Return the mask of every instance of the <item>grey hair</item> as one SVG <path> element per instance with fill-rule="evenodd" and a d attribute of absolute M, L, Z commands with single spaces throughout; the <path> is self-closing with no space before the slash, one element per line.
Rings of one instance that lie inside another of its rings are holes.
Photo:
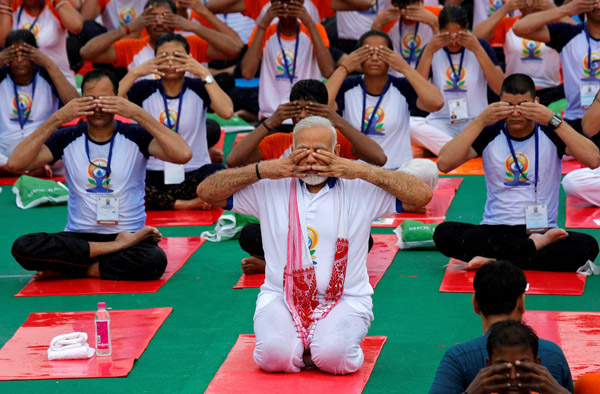
<path fill-rule="evenodd" d="M 336 130 L 328 119 L 320 116 L 311 116 L 301 120 L 294 126 L 293 133 L 293 146 L 296 147 L 296 138 L 297 134 L 303 131 L 316 128 L 321 127 L 328 129 L 332 132 L 332 140 L 333 142 L 332 149 L 336 147 L 337 141 L 337 135 Z"/>

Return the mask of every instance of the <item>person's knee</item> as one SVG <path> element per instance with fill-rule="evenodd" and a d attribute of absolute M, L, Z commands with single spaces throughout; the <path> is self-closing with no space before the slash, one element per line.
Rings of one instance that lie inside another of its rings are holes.
<path fill-rule="evenodd" d="M 264 258 L 264 251 L 262 245 L 262 239 L 260 225 L 256 223 L 249 223 L 242 228 L 238 241 L 242 250 L 243 250 L 251 255 Z"/>
<path fill-rule="evenodd" d="M 339 337 L 334 338 L 321 338 L 321 340 L 314 339 L 311 348 L 311 356 L 312 360 L 319 369 L 326 372 L 334 374 L 347 374 L 355 372 L 362 366 L 364 359 L 364 354 L 359 344 Z"/>
<path fill-rule="evenodd" d="M 298 372 L 300 369 L 294 365 L 294 360 L 301 357 L 303 346 L 299 340 L 292 343 L 276 335 L 273 335 L 261 340 L 257 340 L 253 356 L 256 363 L 260 368 L 267 372 Z"/>
<path fill-rule="evenodd" d="M 36 269 L 31 267 L 29 258 L 32 257 L 32 251 L 36 249 L 37 239 L 38 241 L 40 233 L 34 234 L 27 234 L 19 237 L 14 241 L 11 249 L 11 253 L 17 262 L 26 269 Z"/>
<path fill-rule="evenodd" d="M 166 254 L 160 247 L 156 246 L 147 252 L 147 263 L 145 271 L 147 272 L 148 278 L 151 280 L 160 278 L 165 271 L 168 262 Z"/>
<path fill-rule="evenodd" d="M 575 181 L 573 173 L 571 173 L 566 175 L 563 179 L 562 184 L 564 190 L 567 196 L 572 196 L 576 195 L 577 191 L 577 182 Z"/>
<path fill-rule="evenodd" d="M 436 164 L 432 161 L 427 159 L 421 159 L 417 158 L 408 161 L 401 166 L 398 170 L 400 172 L 406 173 L 414 176 L 426 183 L 432 190 L 436 187 L 439 175 L 438 169 Z"/>
<path fill-rule="evenodd" d="M 449 240 L 452 233 L 452 222 L 441 222 L 435 229 L 433 235 L 433 240 L 437 249 L 443 253 L 453 242 Z"/>

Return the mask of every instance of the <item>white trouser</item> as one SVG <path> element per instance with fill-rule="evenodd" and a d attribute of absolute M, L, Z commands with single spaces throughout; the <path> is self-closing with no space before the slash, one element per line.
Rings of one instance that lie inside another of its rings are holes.
<path fill-rule="evenodd" d="M 575 170 L 565 176 L 562 182 L 563 187 L 567 196 L 575 197 L 595 206 L 600 206 L 600 169 L 593 170 L 589 168 L 585 168 L 581 169 Z"/>
<path fill-rule="evenodd" d="M 360 343 L 366 335 L 372 319 L 372 314 L 370 310 L 353 302 L 349 302 L 344 295 L 339 303 L 332 309 L 326 317 L 317 322 L 310 348 L 312 361 L 321 370 L 334 374 L 346 374 L 355 372 L 363 365 L 364 357 Z M 285 303 L 282 295 L 274 298 L 267 304 L 257 308 L 254 318 L 254 329 L 256 337 L 256 346 L 254 352 L 254 359 L 258 366 L 268 372 L 299 372 L 304 365 L 302 357 L 304 350 L 303 344 L 297 333 L 290 313 Z"/>
<path fill-rule="evenodd" d="M 427 149 L 437 156 L 444 145 L 461 132 L 470 123 L 471 119 L 467 122 L 452 124 L 450 120 L 440 119 L 431 119 L 420 117 L 414 117 L 410 116 L 410 133 L 412 145 Z"/>
<path fill-rule="evenodd" d="M 432 160 L 420 158 L 412 159 L 404 163 L 397 171 L 409 174 L 414 176 L 426 183 L 432 190 L 436 187 L 439 175 L 439 172 L 436 164 Z"/>

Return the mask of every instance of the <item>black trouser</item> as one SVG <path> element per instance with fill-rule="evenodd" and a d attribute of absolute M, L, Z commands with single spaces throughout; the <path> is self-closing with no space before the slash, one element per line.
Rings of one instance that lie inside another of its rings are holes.
<path fill-rule="evenodd" d="M 256 223 L 250 223 L 245 225 L 242 229 L 240 233 L 239 240 L 240 247 L 246 252 L 251 255 L 259 258 L 264 259 L 264 251 L 262 241 L 262 235 L 261 233 L 260 224 Z M 374 241 L 371 234 L 369 238 L 369 243 L 368 250 L 370 251 L 373 245 Z"/>
<path fill-rule="evenodd" d="M 477 256 L 507 260 L 524 270 L 552 271 L 561 272 L 574 272 L 589 260 L 594 261 L 599 252 L 598 242 L 591 236 L 584 233 L 568 232 L 569 236 L 565 239 L 552 243 L 538 251 L 527 233 L 524 225 L 511 226 L 507 225 L 478 225 L 456 222 L 444 222 L 436 227 L 433 238 L 438 250 L 446 256 L 456 258 L 467 262 Z"/>
<path fill-rule="evenodd" d="M 19 237 L 13 244 L 12 253 L 17 262 L 25 269 L 39 271 L 49 270 L 59 272 L 71 277 L 85 277 L 89 266 L 98 261 L 101 279 L 110 280 L 151 280 L 159 278 L 164 272 L 167 265 L 166 253 L 154 242 L 143 242 L 118 252 L 90 258 L 90 249 L 89 242 L 113 242 L 118 234 L 106 234 L 61 232 L 59 233 L 39 233 L 29 234 Z"/>
<path fill-rule="evenodd" d="M 562 84 L 557 86 L 536 90 L 536 97 L 538 97 L 541 105 L 547 106 L 552 103 L 559 100 L 565 98 L 564 87 Z"/>

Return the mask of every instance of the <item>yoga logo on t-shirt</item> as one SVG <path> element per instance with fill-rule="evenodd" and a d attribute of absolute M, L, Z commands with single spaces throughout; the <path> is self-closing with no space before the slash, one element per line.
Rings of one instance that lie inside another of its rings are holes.
<path fill-rule="evenodd" d="M 505 4 L 505 0 L 489 0 L 489 5 L 488 18 Z"/>
<path fill-rule="evenodd" d="M 445 74 L 446 80 L 444 92 L 462 92 L 467 92 L 466 79 L 466 71 L 465 67 L 460 68 L 460 74 L 455 73 L 454 70 L 459 70 L 460 65 L 456 63 L 452 67 L 449 65 L 446 70 Z"/>
<path fill-rule="evenodd" d="M 401 53 L 404 59 L 409 63 L 418 60 L 422 50 L 421 47 L 422 41 L 421 36 L 417 34 L 415 36 L 414 32 L 410 32 L 404 36 L 401 43 Z"/>
<path fill-rule="evenodd" d="M 310 226 L 307 226 L 308 248 L 314 265 L 318 264 L 317 263 L 317 256 L 314 254 L 319 241 L 319 236 L 318 231 L 314 228 Z"/>
<path fill-rule="evenodd" d="M 369 9 L 365 11 L 360 11 L 361 14 L 376 14 L 378 10 L 378 0 L 371 0 L 371 5 Z"/>
<path fill-rule="evenodd" d="M 178 115 L 177 111 L 173 110 L 174 109 L 169 109 L 169 115 L 168 120 L 165 110 L 161 111 L 159 115 L 159 119 L 158 119 L 161 124 L 175 132 L 176 132 L 176 130 Z"/>
<path fill-rule="evenodd" d="M 384 109 L 380 106 L 374 114 L 375 106 L 367 106 L 365 113 L 365 117 L 363 120 L 363 129 L 366 129 L 365 134 L 368 135 L 385 136 L 383 125 L 384 126 L 385 113 Z"/>
<path fill-rule="evenodd" d="M 596 52 L 591 52 L 591 61 L 588 62 L 588 55 L 586 54 L 583 59 L 583 70 L 582 81 L 595 81 L 600 79 L 600 55 Z"/>
<path fill-rule="evenodd" d="M 515 154 L 517 158 L 517 163 L 515 163 L 512 153 L 508 155 L 505 161 L 506 176 L 504 185 L 509 186 L 526 186 L 532 184 L 528 180 L 528 176 L 529 162 L 528 157 L 524 154 L 520 152 L 516 152 Z"/>
<path fill-rule="evenodd" d="M 21 112 L 21 118 L 25 120 L 26 118 L 26 122 L 32 122 L 32 120 L 28 119 L 31 111 L 32 105 L 32 99 L 26 94 L 22 93 L 18 93 L 18 100 L 13 97 L 12 104 L 12 111 L 10 120 L 16 122 L 20 122 L 19 108 Z"/>
<path fill-rule="evenodd" d="M 34 35 L 37 39 L 40 29 L 39 25 L 37 22 L 32 28 L 32 22 L 26 22 L 22 25 L 21 29 L 28 30 L 30 30 Z"/>
<path fill-rule="evenodd" d="M 542 61 L 541 54 L 542 43 L 532 40 L 522 39 L 522 47 L 523 49 L 521 57 L 521 61 L 538 60 Z"/>
<path fill-rule="evenodd" d="M 285 79 L 289 79 L 294 73 L 294 50 L 287 48 L 285 48 L 285 59 L 283 55 L 283 52 L 279 51 L 277 55 L 276 64 L 276 75 L 275 73 L 276 78 Z M 287 69 L 285 65 L 287 60 Z M 295 75 L 293 79 L 297 78 Z"/>
<path fill-rule="evenodd" d="M 85 190 L 88 192 L 95 193 L 111 193 L 114 191 L 109 188 L 113 186 L 110 183 L 110 178 L 107 177 L 107 173 L 106 169 L 108 168 L 107 163 L 105 159 L 98 158 L 91 161 L 88 165 L 87 174 L 88 172 L 88 181 L 91 182 L 87 185 L 85 185 L 89 188 Z M 112 167 L 111 172 L 112 174 Z"/>
<path fill-rule="evenodd" d="M 119 24 L 122 26 L 127 24 L 131 22 L 136 18 L 137 14 L 136 10 L 134 7 L 128 6 L 124 6 L 119 12 Z"/>

